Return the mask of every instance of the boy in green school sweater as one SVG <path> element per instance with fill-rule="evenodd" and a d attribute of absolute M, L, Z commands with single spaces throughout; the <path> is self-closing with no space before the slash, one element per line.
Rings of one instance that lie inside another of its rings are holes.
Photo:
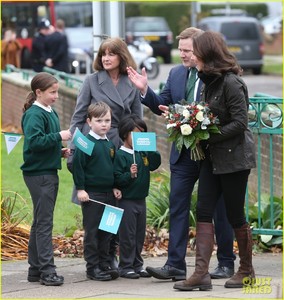
<path fill-rule="evenodd" d="M 109 249 L 109 245 L 112 234 L 99 229 L 100 220 L 101 220 L 105 206 L 90 200 L 95 200 L 110 205 L 115 205 L 115 198 L 121 198 L 121 192 L 114 188 L 113 162 L 115 153 L 115 147 L 113 143 L 107 139 L 106 135 L 111 126 L 111 108 L 103 102 L 97 102 L 89 106 L 87 114 L 87 122 L 91 129 L 87 138 L 95 144 L 91 155 L 86 154 L 78 148 L 75 150 L 72 169 L 73 178 L 77 193 L 78 199 L 81 203 L 83 218 L 83 225 L 85 233 L 84 238 L 84 258 L 86 262 L 87 274 L 87 278 L 100 281 L 108 281 L 119 277 L 118 271 L 111 269 L 110 264 Z"/>
<path fill-rule="evenodd" d="M 130 115 L 121 120 L 118 128 L 120 137 L 124 143 L 116 153 L 114 164 L 115 186 L 120 189 L 122 193 L 122 197 L 118 202 L 118 206 L 124 210 L 124 214 L 121 221 L 119 231 L 119 272 L 121 277 L 132 279 L 137 279 L 140 277 L 152 277 L 143 268 L 143 259 L 141 255 L 145 238 L 146 222 L 146 201 L 145 199 L 148 195 L 150 183 L 150 172 L 158 168 L 161 163 L 161 158 L 159 152 L 134 152 L 132 144 L 131 132 L 147 132 L 147 127 L 145 122 L 135 115 Z"/>

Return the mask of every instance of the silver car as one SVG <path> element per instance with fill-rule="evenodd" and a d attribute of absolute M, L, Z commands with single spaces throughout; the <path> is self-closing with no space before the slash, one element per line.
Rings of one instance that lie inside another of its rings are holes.
<path fill-rule="evenodd" d="M 254 75 L 261 74 L 263 63 L 264 46 L 260 23 L 256 18 L 243 16 L 215 16 L 201 19 L 198 24 L 198 27 L 204 30 L 210 30 L 220 32 L 224 37 L 229 49 L 236 57 L 239 63 L 244 70 L 251 69 Z"/>

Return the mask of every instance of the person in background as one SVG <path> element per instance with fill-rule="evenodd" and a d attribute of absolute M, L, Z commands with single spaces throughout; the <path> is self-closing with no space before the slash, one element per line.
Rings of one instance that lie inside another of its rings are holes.
<path fill-rule="evenodd" d="M 48 35 L 45 40 L 45 48 L 46 56 L 45 65 L 58 71 L 62 71 L 68 73 L 70 70 L 68 63 L 68 40 L 66 35 L 64 31 L 65 29 L 65 22 L 61 19 L 57 19 L 54 32 Z"/>
<path fill-rule="evenodd" d="M 45 65 L 45 61 L 47 56 L 46 54 L 45 43 L 47 35 L 51 34 L 52 28 L 52 27 L 48 19 L 42 19 L 39 24 L 38 26 L 38 30 L 33 39 L 32 42 L 31 58 L 32 68 L 35 72 L 42 72 Z"/>
<path fill-rule="evenodd" d="M 111 127 L 106 136 L 112 141 L 117 149 L 121 146 L 123 142 L 119 137 L 118 130 L 118 126 L 119 122 L 123 117 L 131 114 L 135 114 L 142 118 L 142 106 L 140 100 L 139 90 L 132 84 L 128 78 L 127 71 L 127 66 L 132 66 L 135 70 L 137 67 L 125 43 L 121 38 L 108 38 L 103 41 L 100 46 L 96 57 L 93 64 L 95 71 L 93 74 L 87 75 L 79 92 L 74 113 L 71 120 L 70 129 L 72 133 L 75 131 L 76 127 L 84 134 L 88 133 L 89 127 L 86 121 L 87 109 L 90 104 L 102 101 L 110 106 L 112 112 Z M 111 246 L 110 250 L 112 258 L 111 267 L 115 269 L 118 267 L 116 253 L 117 244 L 114 237 L 111 242 Z M 67 168 L 72 171 L 72 154 L 67 161 Z M 76 203 L 76 194 L 73 189 L 72 201 Z M 74 149 L 74 145 L 71 143 L 69 148 Z"/>
<path fill-rule="evenodd" d="M 78 199 L 81 203 L 83 217 L 84 239 L 84 258 L 86 262 L 87 278 L 100 281 L 108 281 L 119 277 L 118 271 L 110 268 L 109 245 L 112 235 L 111 233 L 99 229 L 99 225 L 104 211 L 105 205 L 90 200 L 90 199 L 98 201 L 108 205 L 115 205 L 115 197 L 119 199 L 121 196 L 121 192 L 114 188 L 114 171 L 113 164 L 115 153 L 115 147 L 113 143 L 107 139 L 107 134 L 111 127 L 111 108 L 103 102 L 97 102 L 89 106 L 87 114 L 87 122 L 90 128 L 87 138 L 95 144 L 91 155 L 85 153 L 78 148 L 75 151 L 73 161 L 73 168 L 72 173 Z"/>
<path fill-rule="evenodd" d="M 122 119 L 118 128 L 120 137 L 124 143 L 116 153 L 114 164 L 115 185 L 122 193 L 122 197 L 118 202 L 118 206 L 125 210 L 119 228 L 119 272 L 121 277 L 131 279 L 137 279 L 140 277 L 152 277 L 143 267 L 143 259 L 141 255 L 144 243 L 146 228 L 146 198 L 148 195 L 150 183 L 150 172 L 155 170 L 161 165 L 161 157 L 158 151 L 148 152 L 140 152 L 134 151 L 131 132 L 147 132 L 147 126 L 145 122 L 137 116 L 133 114 Z"/>
<path fill-rule="evenodd" d="M 33 204 L 33 220 L 30 232 L 28 248 L 28 263 L 30 265 L 27 278 L 29 282 L 39 282 L 47 286 L 56 286 L 64 284 L 64 277 L 57 275 L 54 261 L 52 240 L 53 218 L 54 210 L 59 186 L 58 171 L 61 167 L 61 157 L 67 158 L 69 154 L 69 149 L 62 147 L 62 141 L 68 141 L 71 137 L 70 129 L 61 131 L 58 116 L 52 106 L 58 98 L 58 91 L 59 87 L 58 80 L 53 76 L 47 73 L 41 72 L 34 77 L 31 82 L 31 91 L 27 97 L 21 123 L 24 136 L 23 156 L 24 162 L 21 167 L 25 183 L 29 190 Z"/>
<path fill-rule="evenodd" d="M 4 70 L 7 63 L 15 66 L 16 68 L 20 68 L 21 66 L 21 54 L 22 46 L 16 39 L 16 33 L 13 29 L 9 29 L 5 31 L 3 41 L 2 39 L 1 46 L 1 69 Z"/>
<path fill-rule="evenodd" d="M 192 192 L 199 175 L 199 162 L 191 160 L 190 153 L 190 149 L 183 148 L 180 154 L 173 143 L 170 155 L 170 169 L 171 173 L 170 184 L 169 210 L 170 216 L 169 241 L 168 250 L 168 258 L 164 266 L 155 268 L 148 266 L 146 269 L 151 275 L 158 279 L 163 279 L 182 280 L 186 279 L 186 273 L 187 269 L 185 260 L 188 242 L 189 220 L 189 213 L 190 209 Z M 166 84 L 162 92 L 158 95 L 148 86 L 146 70 L 142 70 L 142 76 L 130 67 L 128 69 L 129 78 L 141 92 L 141 101 L 157 115 L 161 115 L 163 111 L 169 104 L 178 103 L 183 99 L 189 102 L 200 100 L 200 93 L 203 82 L 197 77 L 196 63 L 192 59 L 192 54 L 193 50 L 192 41 L 193 37 L 201 35 L 203 31 L 193 27 L 189 27 L 182 31 L 177 38 L 179 42 L 178 47 L 182 64 L 175 67 L 170 71 Z M 213 219 L 216 225 L 216 233 L 218 245 L 218 254 L 219 264 L 217 268 L 214 272 L 220 278 L 226 278 L 231 277 L 234 273 L 234 264 L 235 256 L 233 252 L 233 234 L 232 229 L 224 213 L 224 204 L 222 198 L 220 198 L 220 204 L 216 212 L 218 216 Z M 222 235 L 222 240 L 218 237 Z"/>
<path fill-rule="evenodd" d="M 229 50 L 222 35 L 216 32 L 209 31 L 193 38 L 193 59 L 197 65 L 199 78 L 204 82 L 204 88 L 201 99 L 208 104 L 209 108 L 214 115 L 218 116 L 220 133 L 210 135 L 210 139 L 202 144 L 205 154 L 205 159 L 201 161 L 198 187 L 196 245 L 195 270 L 187 280 L 175 284 L 174 289 L 191 291 L 195 289 L 204 290 L 212 289 L 211 279 L 208 270 L 214 243 L 214 227 L 212 223 L 213 215 L 219 198 L 223 194 L 228 220 L 233 228 L 238 245 L 240 260 L 240 266 L 236 274 L 225 283 L 225 288 L 241 288 L 249 282 L 253 282 L 255 275 L 252 263 L 252 235 L 250 227 L 246 220 L 244 209 L 246 191 L 250 170 L 256 166 L 255 153 L 255 147 L 253 135 L 248 126 L 248 112 L 249 100 L 247 87 L 240 75 L 242 71 L 235 57 Z"/>

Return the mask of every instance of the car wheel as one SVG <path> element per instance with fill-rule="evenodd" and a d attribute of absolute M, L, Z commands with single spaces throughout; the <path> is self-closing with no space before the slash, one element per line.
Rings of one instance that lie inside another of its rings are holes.
<path fill-rule="evenodd" d="M 171 50 L 170 52 L 166 54 L 163 58 L 165 64 L 171 64 L 172 63 Z"/>
<path fill-rule="evenodd" d="M 256 67 L 258 68 L 253 68 L 252 71 L 253 74 L 256 75 L 260 75 L 262 71 L 262 68 L 260 67 Z"/>
<path fill-rule="evenodd" d="M 23 48 L 21 55 L 21 68 L 26 69 L 30 69 L 31 67 L 31 54 L 29 50 L 27 49 L 29 48 Z"/>

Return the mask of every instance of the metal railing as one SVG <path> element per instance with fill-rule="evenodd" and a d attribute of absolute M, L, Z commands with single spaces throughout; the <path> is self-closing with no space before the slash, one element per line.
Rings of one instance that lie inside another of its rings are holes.
<path fill-rule="evenodd" d="M 279 230 L 275 228 L 275 208 L 278 204 L 274 202 L 274 183 L 273 185 L 274 164 L 273 137 L 276 135 L 283 135 L 283 130 L 282 126 L 283 122 L 283 110 L 282 112 L 283 99 L 274 97 L 273 96 L 261 93 L 257 93 L 255 96 L 250 98 L 249 111 L 249 125 L 256 137 L 257 143 L 257 219 L 257 227 L 253 228 L 253 232 L 257 234 L 273 235 L 282 236 L 283 234 L 283 230 Z M 262 179 L 262 171 L 263 173 L 262 164 L 262 140 L 267 137 L 268 139 L 268 149 L 266 149 L 266 155 L 268 156 L 269 168 L 269 205 L 262 203 L 262 193 L 261 188 L 263 184 Z M 263 227 L 265 221 L 263 214 L 265 205 L 269 211 L 270 221 L 268 227 L 266 221 L 266 228 Z M 246 199 L 246 214 L 249 222 L 249 196 Z M 283 210 L 283 206 L 279 208 Z"/>

